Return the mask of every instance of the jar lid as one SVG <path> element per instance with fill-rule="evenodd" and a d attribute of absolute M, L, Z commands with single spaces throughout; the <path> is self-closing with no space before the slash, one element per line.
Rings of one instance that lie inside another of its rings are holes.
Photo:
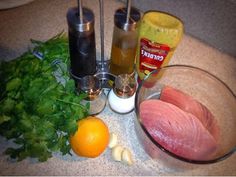
<path fill-rule="evenodd" d="M 92 75 L 88 75 L 83 77 L 79 80 L 78 85 L 78 87 L 77 85 L 79 91 L 82 91 L 89 95 L 88 96 L 87 99 L 92 100 L 93 100 L 100 94 L 102 89 L 101 86 L 101 82 L 100 82 L 98 77 Z"/>
<path fill-rule="evenodd" d="M 125 74 L 121 74 L 116 77 L 114 85 L 114 89 L 113 89 L 115 94 L 119 97 L 124 98 L 128 98 L 132 96 L 133 96 L 136 91 L 136 83 L 135 79 L 133 75 Z"/>
<path fill-rule="evenodd" d="M 79 17 L 78 10 L 78 8 L 76 7 L 72 8 L 70 8 L 67 13 L 67 19 L 68 25 L 74 29 L 75 30 L 81 32 L 85 32 L 92 31 L 94 28 L 94 14 L 91 10 L 87 8 L 83 8 L 83 19 L 82 23 Z"/>
<path fill-rule="evenodd" d="M 138 24 L 139 20 L 140 22 L 140 17 L 141 17 L 140 13 L 136 8 L 132 7 L 130 9 L 130 17 L 128 22 L 128 24 L 126 20 L 127 16 L 127 8 L 121 8 L 116 10 L 114 17 L 114 22 L 117 27 L 126 31 L 133 31 L 137 28 Z"/>

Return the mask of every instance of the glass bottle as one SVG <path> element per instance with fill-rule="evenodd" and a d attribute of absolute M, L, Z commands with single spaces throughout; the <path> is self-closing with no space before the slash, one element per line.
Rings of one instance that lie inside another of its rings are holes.
<path fill-rule="evenodd" d="M 93 12 L 89 9 L 85 8 L 81 8 L 73 7 L 75 8 L 70 8 L 67 13 L 67 20 L 69 29 L 68 33 L 69 41 L 69 47 L 71 66 L 71 74 L 74 79 L 78 77 L 79 78 L 81 78 L 87 75 L 91 75 L 95 74 L 96 70 L 96 48 L 95 41 L 94 20 L 94 16 Z M 78 9 L 82 10 L 81 14 Z"/>
<path fill-rule="evenodd" d="M 130 74 L 134 72 L 134 64 L 136 49 L 138 33 L 137 29 L 139 20 L 140 20 L 140 14 L 138 10 L 132 7 L 130 10 L 130 14 L 128 20 L 127 17 L 127 8 L 121 8 L 116 11 L 114 17 L 114 24 L 113 35 L 112 44 L 111 55 L 110 72 L 115 75 L 124 74 Z"/>

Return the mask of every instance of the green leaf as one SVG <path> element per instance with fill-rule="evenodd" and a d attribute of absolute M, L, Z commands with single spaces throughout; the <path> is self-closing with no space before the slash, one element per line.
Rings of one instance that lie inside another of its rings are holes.
<path fill-rule="evenodd" d="M 6 113 L 13 111 L 13 110 L 15 106 L 16 102 L 10 98 L 6 98 L 3 102 L 3 104 L 2 111 Z"/>
<path fill-rule="evenodd" d="M 21 79 L 19 78 L 15 78 L 11 80 L 7 83 L 6 87 L 6 91 L 10 91 L 15 90 L 19 88 L 21 84 Z"/>
<path fill-rule="evenodd" d="M 45 42 L 32 40 L 32 43 L 36 46 L 32 50 L 25 53 L 16 59 L 8 62 L 2 62 L 0 66 L 0 113 L 0 134 L 8 139 L 12 139 L 18 146 L 15 148 L 11 147 L 6 150 L 6 153 L 19 161 L 29 157 L 36 158 L 40 161 L 45 161 L 52 156 L 52 152 L 60 151 L 63 154 L 70 154 L 69 136 L 77 130 L 77 120 L 87 116 L 88 105 L 82 105 L 81 102 L 87 95 L 81 93 L 77 94 L 75 92 L 76 89 L 74 81 L 70 79 L 70 75 L 67 70 L 69 62 L 68 38 L 62 33 Z M 43 54 L 42 60 L 38 59 L 31 51 L 37 51 Z M 51 63 L 59 58 L 61 64 L 56 66 Z"/>
<path fill-rule="evenodd" d="M 21 145 L 25 144 L 25 140 L 24 139 L 19 137 L 20 138 L 16 138 L 14 141 L 14 143 L 19 144 L 17 145 Z"/>
<path fill-rule="evenodd" d="M 73 102 L 80 103 L 83 99 L 87 98 L 87 94 L 83 92 L 79 92 L 81 93 L 75 95 L 73 98 Z"/>
<path fill-rule="evenodd" d="M 0 115 L 0 124 L 1 124 L 10 120 L 11 120 L 11 117 L 4 115 Z"/>
<path fill-rule="evenodd" d="M 58 145 L 58 146 L 63 155 L 70 153 L 70 148 L 71 150 L 70 144 L 68 142 L 68 138 L 69 140 L 68 136 L 62 136 L 59 138 Z"/>
<path fill-rule="evenodd" d="M 24 105 L 23 101 L 18 102 L 15 106 L 15 109 L 16 113 L 20 113 L 24 111 Z"/>
<path fill-rule="evenodd" d="M 77 122 L 75 119 L 72 119 L 68 118 L 67 120 L 66 118 L 65 126 L 64 127 L 66 132 L 68 132 L 68 134 L 72 134 L 76 131 L 78 127 Z"/>
<path fill-rule="evenodd" d="M 21 127 L 22 130 L 23 128 L 23 131 L 28 131 L 32 129 L 33 125 L 33 120 L 28 118 L 24 113 L 25 116 L 21 118 L 19 122 Z"/>
<path fill-rule="evenodd" d="M 45 141 L 50 140 L 50 141 L 56 138 L 57 138 L 57 133 L 56 129 L 55 129 L 53 124 L 49 121 L 42 119 L 44 120 L 40 121 L 40 126 L 38 126 L 36 130 L 37 134 L 40 138 L 40 139 Z"/>
<path fill-rule="evenodd" d="M 75 84 L 74 80 L 70 79 L 71 80 L 67 81 L 65 88 L 65 91 L 69 93 L 74 93 L 75 91 Z"/>
<path fill-rule="evenodd" d="M 52 100 L 42 99 L 37 105 L 37 113 L 41 115 L 50 114 L 51 114 L 55 111 L 56 107 L 55 108 L 54 101 Z"/>
<path fill-rule="evenodd" d="M 7 148 L 5 152 L 6 155 L 10 155 L 11 158 L 16 159 L 18 157 L 21 150 L 20 148 L 18 149 L 13 148 L 9 147 L 11 148 Z"/>
<path fill-rule="evenodd" d="M 48 161 L 47 160 L 47 159 L 52 157 L 52 153 L 48 151 L 44 151 L 43 154 L 42 152 L 38 158 L 40 162 Z"/>

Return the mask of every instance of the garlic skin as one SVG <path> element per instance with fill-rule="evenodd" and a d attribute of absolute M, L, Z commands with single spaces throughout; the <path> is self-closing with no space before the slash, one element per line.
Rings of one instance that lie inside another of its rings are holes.
<path fill-rule="evenodd" d="M 122 146 L 118 145 L 116 145 L 116 146 L 112 148 L 112 156 L 115 161 L 121 161 L 122 157 L 122 152 L 124 148 Z"/>
<path fill-rule="evenodd" d="M 112 148 L 116 146 L 118 142 L 118 137 L 115 133 L 111 133 L 110 136 L 110 138 L 108 146 L 110 148 Z"/>
<path fill-rule="evenodd" d="M 128 165 L 132 165 L 133 163 L 132 155 L 130 151 L 126 148 L 124 148 L 122 152 L 121 157 L 122 162 Z"/>

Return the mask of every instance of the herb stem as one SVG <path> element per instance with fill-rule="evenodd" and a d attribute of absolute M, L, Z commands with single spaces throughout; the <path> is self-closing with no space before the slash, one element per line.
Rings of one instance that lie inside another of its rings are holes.
<path fill-rule="evenodd" d="M 73 105 L 78 106 L 85 110 L 86 110 L 86 107 L 83 105 L 72 102 L 65 101 L 61 99 L 56 99 L 56 100 L 64 103 Z"/>
<path fill-rule="evenodd" d="M 42 91 L 40 95 L 41 95 L 48 92 L 49 91 L 57 87 L 58 85 L 59 84 L 55 85 L 52 85 L 48 87 L 43 91 Z"/>

